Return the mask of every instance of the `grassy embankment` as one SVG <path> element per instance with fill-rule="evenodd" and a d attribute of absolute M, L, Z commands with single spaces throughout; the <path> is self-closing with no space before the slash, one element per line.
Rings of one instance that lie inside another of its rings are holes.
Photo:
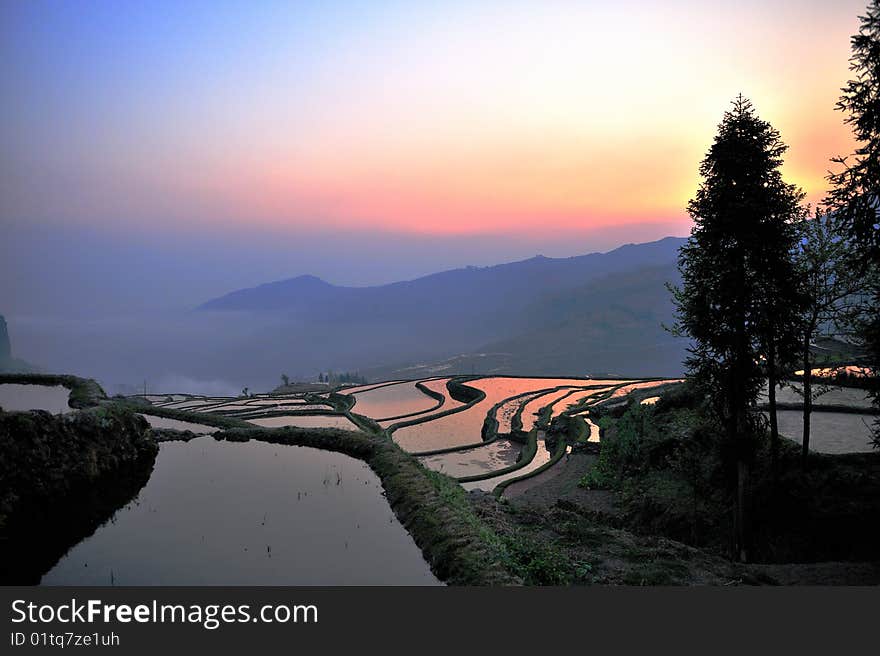
<path fill-rule="evenodd" d="M 522 476 L 508 479 L 496 486 L 493 492 L 499 499 L 508 487 L 520 482 L 536 477 L 555 466 L 569 451 L 568 446 L 573 449 L 586 448 L 589 432 L 586 422 L 581 418 L 573 415 L 612 395 L 616 391 L 630 383 L 625 383 L 612 386 L 608 389 L 599 391 L 585 398 L 573 408 L 565 410 L 558 418 L 551 418 L 551 412 L 555 402 L 541 408 L 534 427 L 528 435 L 530 440 L 535 439 L 535 450 L 537 446 L 537 430 L 546 430 L 546 444 L 554 450 L 547 462 Z M 522 428 L 522 412 L 526 404 L 522 404 L 511 422 L 514 433 Z M 574 390 L 568 395 L 561 400 L 581 390 Z M 507 472 L 498 471 L 495 476 Z"/>
<path fill-rule="evenodd" d="M 522 413 L 527 403 L 522 403 L 512 419 L 510 439 L 523 442 L 525 445 L 516 463 L 508 467 L 483 474 L 456 479 L 460 482 L 478 481 L 508 474 L 523 468 L 532 461 L 538 450 L 538 431 L 546 431 L 546 443 L 552 450 L 551 456 L 546 463 L 518 477 L 513 477 L 501 482 L 494 488 L 493 493 L 500 498 L 508 487 L 516 483 L 536 477 L 553 467 L 566 455 L 569 446 L 575 447 L 584 443 L 589 436 L 586 424 L 581 418 L 571 416 L 572 412 L 577 412 L 600 400 L 611 396 L 614 392 L 630 383 L 620 383 L 605 390 L 603 385 L 594 385 L 573 390 L 563 397 L 540 408 L 533 428 L 528 432 L 522 432 Z M 560 418 L 553 419 L 550 415 L 555 404 L 584 389 L 595 389 L 600 390 L 586 398 L 575 408 L 562 413 Z M 508 399 L 496 405 L 489 411 L 484 428 L 484 436 L 488 435 L 487 442 L 499 438 L 497 432 L 498 424 L 495 416 L 498 409 Z M 549 394 L 565 389 L 567 385 L 543 390 Z M 529 396 L 530 392 L 510 398 Z"/>
<path fill-rule="evenodd" d="M 307 446 L 340 452 L 366 461 L 380 478 L 391 508 L 422 550 L 436 575 L 442 580 L 455 584 L 489 585 L 518 583 L 519 579 L 501 564 L 505 555 L 503 542 L 483 525 L 469 504 L 466 493 L 454 480 L 424 469 L 416 459 L 397 447 L 372 420 L 350 412 L 351 405 L 347 395 L 338 395 L 335 408 L 365 429 L 363 433 L 330 428 L 304 429 L 290 427 L 271 429 L 256 427 L 230 417 L 214 417 L 184 410 L 158 409 L 162 416 L 197 423 L 225 424 L 225 430 L 214 435 L 215 439 L 235 441 L 257 440 L 280 444 Z M 172 439 L 175 431 L 157 431 L 165 439 Z M 470 391 L 459 388 L 455 393 L 467 397 Z M 192 439 L 193 435 L 181 432 L 177 435 L 183 439 Z M 127 401 L 125 405 L 142 410 L 142 406 Z"/>
<path fill-rule="evenodd" d="M 349 414 L 350 399 L 331 397 L 337 409 L 370 432 L 361 432 L 332 429 L 259 428 L 235 418 L 148 406 L 134 399 L 107 399 L 100 387 L 73 377 L 13 377 L 7 381 L 40 384 L 67 384 L 91 407 L 56 418 L 42 412 L 0 413 L 0 438 L 6 451 L 2 471 L 4 520 L 4 581 L 34 583 L 71 546 L 85 537 L 138 491 L 147 480 L 158 447 L 155 437 L 191 439 L 192 433 L 165 430 L 151 431 L 139 412 L 222 428 L 215 438 L 240 441 L 254 439 L 281 444 L 301 445 L 337 451 L 365 460 L 379 476 L 392 509 L 412 535 L 439 578 L 453 584 L 516 584 L 519 579 L 501 564 L 504 559 L 503 543 L 479 521 L 469 504 L 465 492 L 450 478 L 424 470 L 416 460 L 401 450 L 368 418 Z M 133 458 L 123 450 L 129 441 L 120 439 L 120 435 L 136 435 L 137 450 L 149 456 L 149 470 L 122 479 L 133 485 L 96 485 L 111 471 L 122 472 L 120 465 Z M 83 489 L 108 492 L 99 507 L 78 493 Z M 51 440 L 53 449 L 40 445 Z"/>
<path fill-rule="evenodd" d="M 540 409 L 540 414 L 533 429 L 528 432 L 522 432 L 522 412 L 526 403 L 522 403 L 512 419 L 510 439 L 525 444 L 516 462 L 507 467 L 475 475 L 457 478 L 459 482 L 473 482 L 502 476 L 524 468 L 535 457 L 538 447 L 538 431 L 548 428 L 553 403 L 549 403 Z M 514 483 L 536 476 L 557 464 L 567 451 L 567 445 L 585 440 L 586 425 L 581 419 L 559 424 L 549 442 L 553 452 L 548 462 L 520 477 L 514 477 L 500 483 L 493 491 L 499 498 L 506 488 Z M 501 406 L 513 399 L 531 397 L 533 390 L 503 399 L 492 406 L 486 415 L 482 429 L 482 440 L 471 444 L 412 453 L 415 457 L 420 457 L 467 451 L 483 447 L 499 438 L 497 412 Z M 388 430 L 389 434 L 400 427 L 417 424 L 469 409 L 486 398 L 484 391 L 466 386 L 467 380 L 475 380 L 481 377 L 458 377 L 450 381 L 447 386 L 454 398 L 463 402 L 467 401 L 466 405 L 429 417 L 393 425 Z M 622 383 L 611 386 L 607 391 L 596 392 L 595 397 L 603 398 L 612 394 L 619 388 L 632 383 Z M 595 384 L 572 390 L 572 394 L 583 389 L 601 389 L 607 386 L 590 379 L 584 379 L 584 383 L 594 382 Z M 542 390 L 546 395 L 568 388 L 567 384 Z M 635 382 L 644 382 L 657 379 L 634 379 Z M 532 378 L 526 375 L 519 378 Z"/>
<path fill-rule="evenodd" d="M 63 385 L 71 390 L 69 405 L 90 407 L 57 416 L 43 411 L 0 412 L 0 530 L 0 582 L 7 584 L 34 584 L 72 546 L 89 535 L 138 492 L 149 478 L 158 448 L 145 420 L 106 400 L 106 395 L 97 383 L 70 376 L 32 375 L 0 376 L 0 381 L 29 384 Z"/>
<path fill-rule="evenodd" d="M 95 405 L 107 398 L 105 392 L 94 379 L 85 379 L 71 375 L 27 373 L 0 373 L 0 384 L 6 383 L 15 384 L 27 384 L 51 386 L 63 386 L 70 390 L 68 405 L 72 408 L 83 408 Z"/>
<path fill-rule="evenodd" d="M 381 479 L 389 504 L 400 521 L 411 534 L 437 577 L 452 584 L 489 585 L 517 583 L 517 578 L 501 565 L 503 550 L 498 539 L 481 524 L 468 503 L 465 492 L 451 479 L 426 470 L 413 458 L 383 436 L 333 429 L 303 429 L 291 428 L 265 429 L 252 427 L 248 429 L 232 429 L 215 434 L 215 439 L 234 441 L 258 440 L 272 443 L 314 447 L 343 453 L 364 460 Z"/>
<path fill-rule="evenodd" d="M 390 505 L 401 522 L 413 536 L 437 576 L 451 584 L 483 584 L 548 583 L 557 582 L 545 564 L 553 560 L 548 549 L 521 535 L 495 532 L 478 514 L 468 494 L 450 477 L 424 469 L 416 459 L 399 448 L 384 432 L 360 433 L 335 429 L 299 429 L 295 428 L 267 429 L 250 426 L 246 429 L 236 428 L 216 434 L 217 439 L 242 440 L 253 439 L 282 444 L 294 444 L 338 451 L 365 460 L 381 479 Z M 448 387 L 467 408 L 485 398 L 483 394 L 458 380 Z M 190 421 L 201 421 L 201 414 L 174 411 L 174 418 Z M 577 571 L 586 571 L 586 565 L 576 563 L 571 582 L 578 581 Z"/>
<path fill-rule="evenodd" d="M 436 574 L 449 583 L 482 584 L 504 584 L 522 582 L 529 584 L 693 582 L 725 582 L 731 574 L 723 561 L 711 560 L 701 552 L 668 541 L 640 538 L 613 528 L 592 526 L 591 520 L 561 507 L 531 517 L 507 503 L 499 503 L 487 495 L 468 495 L 453 479 L 424 469 L 417 460 L 397 447 L 384 432 L 362 433 L 332 429 L 265 429 L 248 425 L 231 417 L 213 417 L 183 410 L 159 409 L 163 416 L 199 423 L 211 423 L 227 429 L 216 436 L 220 439 L 257 439 L 283 444 L 298 444 L 339 451 L 365 460 L 380 477 L 393 510 L 421 548 Z M 103 406 L 88 412 L 109 413 L 145 409 L 137 403 L 102 400 Z M 479 401 L 477 391 L 462 385 L 457 393 L 473 395 L 469 402 Z M 152 431 L 173 438 L 175 431 Z"/>

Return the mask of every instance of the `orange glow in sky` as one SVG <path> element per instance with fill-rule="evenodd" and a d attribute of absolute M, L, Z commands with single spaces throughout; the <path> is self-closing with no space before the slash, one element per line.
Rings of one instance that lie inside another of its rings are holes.
<path fill-rule="evenodd" d="M 802 186 L 813 204 L 822 198 L 830 157 L 851 151 L 852 142 L 834 103 L 848 75 L 849 38 L 865 5 L 862 1 L 779 0 L 774 2 L 548 2 L 376 3 L 352 17 L 331 4 L 303 18 L 291 2 L 243 15 L 227 6 L 205 27 L 199 15 L 156 21 L 85 16 L 99 33 L 21 31 L 8 64 L 19 74 L 3 96 L 18 99 L 3 111 L 17 177 L 1 208 L 5 217 L 92 222 L 150 222 L 157 226 L 246 224 L 303 229 L 371 229 L 430 234 L 578 232 L 605 226 L 680 220 L 699 182 L 697 168 L 731 99 L 742 91 L 790 146 L 784 171 L 787 179 Z"/>

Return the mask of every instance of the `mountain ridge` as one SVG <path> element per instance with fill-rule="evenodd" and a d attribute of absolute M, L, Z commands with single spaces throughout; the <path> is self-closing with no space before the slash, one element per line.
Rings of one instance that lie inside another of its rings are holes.
<path fill-rule="evenodd" d="M 226 356 L 250 360 L 248 366 L 261 369 L 282 364 L 302 374 L 330 369 L 369 372 L 370 377 L 396 376 L 401 367 L 413 370 L 443 367 L 454 373 L 590 374 L 618 372 L 628 375 L 679 375 L 684 346 L 674 341 L 661 325 L 672 320 L 672 305 L 665 283 L 677 281 L 677 255 L 684 238 L 670 237 L 642 244 L 626 244 L 607 252 L 560 258 L 537 257 L 489 266 L 451 269 L 409 280 L 364 287 L 337 286 L 308 274 L 234 291 L 203 303 L 197 312 L 249 323 L 261 346 Z"/>
<path fill-rule="evenodd" d="M 542 275 L 548 278 L 547 284 L 560 283 L 565 277 L 576 274 L 582 269 L 596 269 L 590 273 L 601 275 L 608 270 L 599 268 L 603 264 L 609 264 L 611 269 L 625 270 L 635 263 L 628 256 L 634 254 L 638 257 L 638 265 L 666 261 L 686 239 L 671 236 L 642 244 L 628 243 L 606 252 L 596 252 L 561 258 L 553 258 L 540 255 L 516 261 L 483 266 L 468 266 L 445 270 L 406 280 L 396 281 L 380 285 L 359 286 L 337 285 L 310 274 L 304 274 L 233 291 L 207 301 L 195 308 L 200 311 L 278 311 L 297 307 L 297 302 L 310 305 L 324 301 L 321 295 L 333 294 L 333 301 L 349 301 L 358 296 L 374 297 L 385 292 L 424 287 L 424 292 L 435 291 L 437 286 L 457 282 L 466 278 L 481 284 L 497 282 L 494 278 L 511 274 L 515 277 Z"/>

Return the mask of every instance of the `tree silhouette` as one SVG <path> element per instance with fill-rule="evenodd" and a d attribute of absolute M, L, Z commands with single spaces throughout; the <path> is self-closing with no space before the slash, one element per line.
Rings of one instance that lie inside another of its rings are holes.
<path fill-rule="evenodd" d="M 817 332 L 823 324 L 832 325 L 839 321 L 846 303 L 858 290 L 861 282 L 846 261 L 851 245 L 840 232 L 840 226 L 833 215 L 817 211 L 814 218 L 803 221 L 799 226 L 800 239 L 797 254 L 798 278 L 804 291 L 807 303 L 802 316 L 801 349 L 801 365 L 804 371 L 803 382 L 803 412 L 802 461 L 806 466 L 809 450 L 812 403 L 818 394 L 812 385 L 812 369 L 815 363 L 810 347 Z"/>
<path fill-rule="evenodd" d="M 771 214 L 764 236 L 769 240 L 764 243 L 755 264 L 755 275 L 761 280 L 757 288 L 759 308 L 756 321 L 767 380 L 769 425 L 771 441 L 771 461 L 774 474 L 778 474 L 778 466 L 780 442 L 778 429 L 776 391 L 801 354 L 802 317 L 808 305 L 807 294 L 796 269 L 795 254 L 799 235 L 798 226 L 808 219 L 808 210 L 800 205 L 804 194 L 794 187 L 784 185 L 777 200 L 776 214 Z"/>
<path fill-rule="evenodd" d="M 749 469 L 754 456 L 761 420 L 755 405 L 765 375 L 760 361 L 768 344 L 780 344 L 784 332 L 795 328 L 769 316 L 775 311 L 768 298 L 778 290 L 780 271 L 785 270 L 784 259 L 790 258 L 794 236 L 791 221 L 801 215 L 802 192 L 783 181 L 779 170 L 786 147 L 774 127 L 758 118 L 750 102 L 739 95 L 725 114 L 711 148 L 699 167 L 703 181 L 687 208 L 695 224 L 689 239 L 678 254 L 683 286 L 673 291 L 676 308 L 675 332 L 692 338 L 691 352 L 685 363 L 690 379 L 707 398 L 708 413 L 722 427 L 724 452 L 731 454 L 736 464 L 734 556 L 746 561 L 748 538 Z"/>
<path fill-rule="evenodd" d="M 844 122 L 850 125 L 858 145 L 852 156 L 833 158 L 843 168 L 829 176 L 832 187 L 826 200 L 829 209 L 843 225 L 852 239 L 852 266 L 863 281 L 859 307 L 850 315 L 850 322 L 858 339 L 866 348 L 873 383 L 871 392 L 875 406 L 880 407 L 880 217 L 880 112 L 880 0 L 872 0 L 860 22 L 859 32 L 851 38 L 850 69 L 854 77 L 845 86 L 836 108 L 848 114 Z M 875 426 L 875 443 L 880 444 L 880 420 Z"/>

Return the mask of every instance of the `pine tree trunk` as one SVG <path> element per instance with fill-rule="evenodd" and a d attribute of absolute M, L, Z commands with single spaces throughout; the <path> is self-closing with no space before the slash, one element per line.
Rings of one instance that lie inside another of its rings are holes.
<path fill-rule="evenodd" d="M 778 470 L 779 438 L 778 428 L 776 390 L 777 383 L 775 343 L 771 340 L 768 350 L 767 362 L 768 366 L 768 388 L 769 414 L 771 438 L 771 465 L 775 480 Z"/>
<path fill-rule="evenodd" d="M 808 462 L 811 424 L 812 398 L 811 384 L 812 372 L 809 344 L 810 345 L 809 333 L 804 337 L 803 352 L 804 377 L 803 386 L 803 394 L 804 398 L 803 413 L 802 455 L 802 467 L 806 469 Z"/>
<path fill-rule="evenodd" d="M 747 554 L 746 541 L 747 537 L 748 507 L 747 501 L 748 459 L 747 399 L 745 378 L 747 350 L 744 300 L 741 296 L 738 300 L 738 313 L 736 325 L 736 348 L 734 358 L 733 377 L 731 388 L 731 408 L 732 430 L 737 460 L 737 477 L 734 557 L 742 562 L 746 562 Z M 740 289 L 744 289 L 745 270 L 744 263 L 741 258 L 738 274 Z"/>
<path fill-rule="evenodd" d="M 747 562 L 748 558 L 747 548 L 748 526 L 748 489 L 749 467 L 748 462 L 742 457 L 737 464 L 737 472 L 736 537 L 737 542 L 735 558 L 741 562 Z"/>

